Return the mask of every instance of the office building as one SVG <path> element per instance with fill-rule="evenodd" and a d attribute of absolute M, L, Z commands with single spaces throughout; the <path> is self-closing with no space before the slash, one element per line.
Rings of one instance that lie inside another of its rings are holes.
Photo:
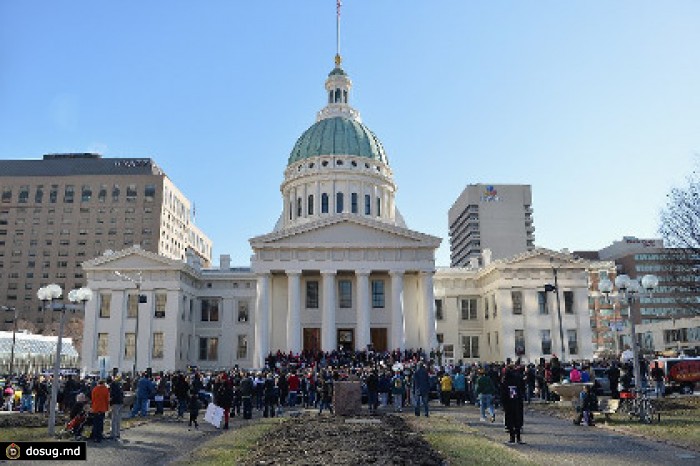
<path fill-rule="evenodd" d="M 531 187 L 527 185 L 505 185 L 473 184 L 466 187 L 448 211 L 451 267 L 466 267 L 479 259 L 485 250 L 490 250 L 492 260 L 507 258 L 534 249 L 534 231 Z"/>

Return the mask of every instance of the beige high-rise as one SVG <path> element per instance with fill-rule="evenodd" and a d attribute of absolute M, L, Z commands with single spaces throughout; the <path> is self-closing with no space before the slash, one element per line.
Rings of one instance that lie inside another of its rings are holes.
<path fill-rule="evenodd" d="M 184 259 L 188 249 L 196 254 L 205 267 L 211 262 L 212 241 L 193 224 L 190 202 L 150 158 L 103 158 L 98 154 L 47 154 L 40 160 L 0 160 L 0 305 L 19 309 L 19 319 L 33 322 L 36 333 L 48 330 L 55 316 L 42 311 L 35 292 L 48 283 L 58 283 L 66 292 L 87 283 L 81 267 L 81 262 L 100 255 L 107 250 L 118 250 L 138 244 L 144 249 L 174 259 Z M 0 312 L 0 329 L 11 329 L 14 312 Z"/>

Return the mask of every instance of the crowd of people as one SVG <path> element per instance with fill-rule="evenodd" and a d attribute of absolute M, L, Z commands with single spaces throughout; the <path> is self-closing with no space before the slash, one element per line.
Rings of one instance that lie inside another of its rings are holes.
<path fill-rule="evenodd" d="M 69 428 L 76 438 L 82 438 L 83 426 L 92 424 L 91 439 L 102 441 L 105 416 L 111 411 L 111 438 L 119 440 L 121 419 L 125 416 L 149 416 L 151 406 L 155 406 L 154 415 L 162 415 L 166 406 L 175 411 L 177 419 L 183 421 L 188 413 L 187 427 L 197 429 L 200 410 L 210 402 L 223 409 L 222 429 L 229 429 L 230 417 L 252 418 L 255 410 L 263 417 L 275 417 L 286 409 L 297 407 L 333 412 L 334 383 L 352 379 L 361 382 L 363 403 L 367 403 L 369 414 L 392 410 L 398 413 L 411 406 L 416 416 L 430 414 L 430 400 L 437 398 L 444 407 L 470 405 L 480 405 L 480 421 L 495 422 L 497 407 L 502 407 L 510 442 L 520 442 L 523 419 L 523 405 L 536 399 L 547 402 L 557 398 L 548 388 L 566 377 L 572 382 L 595 382 L 594 366 L 580 363 L 565 369 L 556 357 L 529 364 L 508 360 L 502 363 L 443 364 L 441 353 L 412 350 L 385 352 L 340 350 L 326 353 L 272 353 L 266 358 L 265 367 L 255 370 L 238 368 L 205 373 L 194 369 L 187 372 L 159 373 L 144 372 L 135 378 L 114 376 L 103 378 L 65 376 L 60 382 L 58 408 L 69 414 Z M 15 384 L 8 382 L 3 391 L 6 409 L 12 409 L 15 399 L 14 388 L 21 390 L 20 412 L 45 412 L 52 381 L 44 376 L 21 376 Z M 596 367 L 606 367 L 613 397 L 619 397 L 618 382 L 623 386 L 630 383 L 631 367 L 612 361 L 602 361 Z M 134 394 L 130 413 L 124 411 L 126 393 Z"/>

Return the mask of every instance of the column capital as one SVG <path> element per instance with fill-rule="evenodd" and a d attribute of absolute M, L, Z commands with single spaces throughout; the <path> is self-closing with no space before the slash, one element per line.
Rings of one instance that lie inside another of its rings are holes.
<path fill-rule="evenodd" d="M 369 276 L 371 274 L 371 270 L 365 269 L 361 269 L 359 270 L 355 270 L 355 275 Z"/>
<path fill-rule="evenodd" d="M 322 270 L 320 271 L 321 275 L 335 275 L 337 274 L 337 270 Z"/>
<path fill-rule="evenodd" d="M 302 274 L 302 270 L 285 270 L 285 274 L 288 275 L 300 275 Z"/>
<path fill-rule="evenodd" d="M 407 272 L 404 270 L 390 270 L 389 273 L 390 276 L 402 276 Z"/>

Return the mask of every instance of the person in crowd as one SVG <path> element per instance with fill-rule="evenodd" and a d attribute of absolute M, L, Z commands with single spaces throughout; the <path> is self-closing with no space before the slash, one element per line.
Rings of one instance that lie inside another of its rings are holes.
<path fill-rule="evenodd" d="M 571 370 L 569 376 L 569 381 L 572 383 L 580 383 L 581 381 L 581 373 L 578 368 L 578 367 L 574 365 Z"/>
<path fill-rule="evenodd" d="M 177 402 L 177 419 L 181 421 L 184 420 L 184 414 L 187 410 L 188 402 L 189 385 L 184 374 L 180 373 L 175 376 L 173 387 L 173 392 L 176 398 Z"/>
<path fill-rule="evenodd" d="M 299 377 L 297 376 L 296 371 L 292 371 L 287 378 L 288 396 L 288 407 L 295 407 L 297 403 L 298 397 L 301 390 L 301 382 Z"/>
<path fill-rule="evenodd" d="M 70 420 L 67 427 L 70 428 L 75 440 L 83 440 L 82 434 L 85 424 L 86 419 L 87 397 L 81 393 L 76 396 L 76 402 L 72 406 L 69 415 Z"/>
<path fill-rule="evenodd" d="M 620 379 L 620 371 L 615 361 L 613 361 L 610 367 L 606 371 L 608 378 L 610 382 L 611 398 L 614 399 L 620 399 L 619 391 L 618 387 Z"/>
<path fill-rule="evenodd" d="M 534 364 L 530 363 L 527 367 L 525 372 L 526 394 L 527 403 L 530 404 L 534 395 L 535 388 L 536 384 L 536 380 L 537 376 L 536 371 Z"/>
<path fill-rule="evenodd" d="M 521 439 L 521 431 L 523 424 L 523 396 L 525 388 L 522 370 L 513 364 L 507 366 L 505 372 L 501 386 L 501 399 L 505 415 L 505 425 L 509 433 L 509 438 L 508 443 L 523 443 Z"/>
<path fill-rule="evenodd" d="M 655 384 L 655 393 L 657 398 L 662 398 L 665 394 L 664 375 L 665 377 L 664 371 L 659 362 L 658 361 L 654 363 L 654 368 L 652 369 L 650 374 Z"/>
<path fill-rule="evenodd" d="M 389 394 L 391 390 L 391 374 L 387 371 L 382 371 L 379 375 L 378 390 L 379 406 L 386 408 L 388 404 L 389 398 Z"/>
<path fill-rule="evenodd" d="M 226 374 L 222 373 L 214 387 L 214 403 L 223 409 L 224 415 L 224 422 L 223 429 L 228 431 L 229 427 L 230 410 L 232 405 L 234 393 L 232 381 L 228 378 Z"/>
<path fill-rule="evenodd" d="M 579 404 L 576 417 L 573 422 L 578 425 L 594 426 L 594 419 L 593 412 L 598 409 L 598 400 L 594 389 L 593 391 L 590 385 L 585 385 L 579 396 Z"/>
<path fill-rule="evenodd" d="M 423 405 L 425 417 L 429 417 L 429 397 L 430 383 L 429 374 L 423 362 L 420 362 L 413 376 L 413 386 L 412 395 L 414 399 L 414 412 L 416 416 L 420 416 L 420 410 L 421 404 Z"/>
<path fill-rule="evenodd" d="M 20 413 L 25 413 L 23 412 L 32 413 L 33 411 L 33 402 L 32 404 L 33 396 L 32 394 L 33 390 L 33 385 L 31 379 L 28 377 L 22 377 L 19 383 L 22 393 L 20 403 Z"/>
<path fill-rule="evenodd" d="M 124 394 L 123 385 L 120 377 L 116 376 L 115 378 L 108 377 L 107 382 L 109 385 L 109 394 L 111 409 L 111 429 L 110 438 L 114 440 L 120 440 L 122 410 L 124 401 Z"/>
<path fill-rule="evenodd" d="M 245 372 L 240 384 L 240 392 L 243 411 L 243 419 L 252 419 L 252 410 L 254 391 L 254 384 L 253 380 L 248 372 Z"/>
<path fill-rule="evenodd" d="M 14 399 L 14 389 L 12 385 L 11 381 L 7 380 L 3 391 L 4 403 L 4 407 L 6 411 L 13 411 Z"/>
<path fill-rule="evenodd" d="M 466 378 L 463 373 L 460 367 L 456 367 L 455 370 L 455 374 L 453 378 L 453 386 L 455 394 L 456 402 L 457 406 L 462 406 L 465 404 L 466 396 Z"/>
<path fill-rule="evenodd" d="M 405 384 L 402 376 L 400 371 L 396 371 L 391 381 L 391 392 L 393 401 L 394 411 L 397 412 L 402 412 L 403 400 L 403 395 L 405 391 Z"/>
<path fill-rule="evenodd" d="M 199 414 L 200 404 L 197 393 L 191 393 L 189 397 L 188 406 L 189 415 L 188 430 L 191 430 L 192 425 L 194 424 L 195 429 L 198 429 L 198 423 L 197 419 Z"/>
<path fill-rule="evenodd" d="M 105 414 L 109 410 L 110 402 L 110 392 L 105 383 L 105 379 L 100 379 L 97 386 L 92 390 L 91 397 L 92 413 L 94 414 L 93 421 L 93 426 L 92 433 L 90 437 L 94 442 L 101 442 L 103 438 L 103 433 Z"/>
<path fill-rule="evenodd" d="M 365 382 L 366 383 L 368 399 L 368 405 L 370 414 L 375 414 L 378 406 L 378 390 L 379 380 L 376 369 L 373 369 L 368 376 Z"/>
<path fill-rule="evenodd" d="M 164 377 L 160 377 L 155 384 L 155 393 L 154 400 L 156 409 L 155 410 L 155 415 L 164 415 L 164 403 L 166 395 L 167 389 L 166 380 Z"/>
<path fill-rule="evenodd" d="M 148 414 L 148 409 L 150 396 L 155 392 L 155 386 L 146 372 L 145 371 L 137 382 L 136 395 L 136 399 L 131 412 L 131 418 L 139 415 L 145 418 Z"/>
<path fill-rule="evenodd" d="M 39 376 L 38 383 L 34 386 L 36 400 L 35 403 L 35 409 L 37 413 L 43 413 L 44 411 L 48 395 L 48 385 L 46 380 L 43 376 Z"/>
<path fill-rule="evenodd" d="M 453 383 L 452 378 L 448 372 L 445 372 L 440 379 L 440 387 L 441 401 L 444 406 L 449 407 L 450 405 L 452 393 Z"/>
<path fill-rule="evenodd" d="M 278 390 L 277 390 L 274 377 L 270 372 L 264 382 L 264 404 L 263 417 L 275 417 L 276 410 L 278 399 Z"/>
<path fill-rule="evenodd" d="M 319 382 L 320 384 L 318 390 L 320 398 L 319 409 L 319 415 L 321 415 L 325 406 L 329 410 L 332 415 L 333 411 L 331 404 L 333 393 L 333 381 L 331 377 L 325 374 L 319 377 Z"/>
<path fill-rule="evenodd" d="M 480 407 L 480 419 L 483 423 L 487 420 L 486 415 L 487 408 L 490 414 L 489 420 L 494 423 L 495 419 L 495 411 L 493 403 L 493 399 L 496 391 L 492 378 L 485 373 L 484 369 L 478 369 L 478 377 L 475 386 L 475 393 L 478 398 Z"/>

